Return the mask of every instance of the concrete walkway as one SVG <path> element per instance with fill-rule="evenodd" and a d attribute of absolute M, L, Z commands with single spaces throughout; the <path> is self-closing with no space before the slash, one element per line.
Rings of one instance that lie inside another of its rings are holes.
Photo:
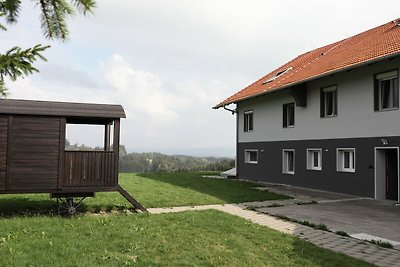
<path fill-rule="evenodd" d="M 395 205 L 396 201 L 384 200 L 377 200 L 369 198 L 348 195 L 286 185 L 264 184 L 265 186 L 258 189 L 294 197 L 291 202 L 285 201 L 274 201 L 267 206 L 263 205 L 256 206 L 254 210 L 274 216 L 285 216 L 298 221 L 307 221 L 316 224 L 324 224 L 332 231 L 343 231 L 355 238 L 363 240 L 368 239 L 392 244 L 395 248 L 400 250 L 400 233 L 399 229 L 400 215 L 400 207 Z"/>
<path fill-rule="evenodd" d="M 358 240 L 350 237 L 343 237 L 330 232 L 318 230 L 306 226 L 291 222 L 284 221 L 272 216 L 250 210 L 242 209 L 246 206 L 269 206 L 271 202 L 266 201 L 264 202 L 258 202 L 238 204 L 214 205 L 209 205 L 185 207 L 161 208 L 152 208 L 148 209 L 150 213 L 154 214 L 211 209 L 222 211 L 245 219 L 257 224 L 285 233 L 294 235 L 300 238 L 308 241 L 318 246 L 337 252 L 380 266 L 400 266 L 400 251 L 395 249 L 388 249 L 363 241 Z"/>

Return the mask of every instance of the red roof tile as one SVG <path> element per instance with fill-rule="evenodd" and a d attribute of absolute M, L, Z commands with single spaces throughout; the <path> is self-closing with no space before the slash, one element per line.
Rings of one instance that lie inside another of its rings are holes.
<path fill-rule="evenodd" d="M 316 49 L 303 54 L 290 61 L 279 68 L 273 71 L 242 90 L 236 93 L 214 107 L 218 108 L 228 104 L 239 102 L 248 98 L 285 88 L 346 69 L 379 60 L 383 58 L 400 54 L 400 18 L 385 24 L 340 41 Z M 281 75 L 276 75 L 286 70 L 289 70 Z M 266 83 L 269 79 L 270 82 Z"/>

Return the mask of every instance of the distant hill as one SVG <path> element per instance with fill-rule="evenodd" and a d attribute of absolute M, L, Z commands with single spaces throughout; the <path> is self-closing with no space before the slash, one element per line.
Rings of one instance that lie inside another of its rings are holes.
<path fill-rule="evenodd" d="M 221 147 L 199 148 L 177 148 L 173 149 L 173 148 L 168 149 L 164 148 L 160 148 L 156 149 L 152 148 L 136 148 L 126 147 L 127 151 L 130 152 L 142 153 L 145 152 L 152 152 L 156 151 L 162 154 L 171 155 L 185 155 L 197 157 L 206 157 L 210 156 L 217 157 L 223 157 L 234 158 L 236 152 L 234 144 L 232 147 Z"/>
<path fill-rule="evenodd" d="M 230 158 L 202 157 L 197 157 L 182 155 L 167 155 L 155 152 L 147 153 L 140 153 L 132 152 L 134 153 L 125 154 L 121 153 L 119 167 L 120 172 L 144 172 L 175 171 L 183 170 L 198 171 L 224 171 L 234 167 L 234 159 Z"/>
<path fill-rule="evenodd" d="M 234 158 L 224 157 L 199 157 L 183 155 L 168 155 L 157 152 L 150 152 L 136 153 L 138 152 L 127 153 L 126 149 L 124 145 L 120 145 L 119 158 L 119 172 L 158 172 L 163 171 L 167 172 L 172 171 L 180 171 L 184 170 L 191 171 L 224 171 L 233 168 L 235 164 Z M 85 151 L 102 150 L 104 149 L 100 147 L 95 148 L 84 146 L 86 145 L 72 144 L 67 139 L 65 150 L 81 150 Z"/>

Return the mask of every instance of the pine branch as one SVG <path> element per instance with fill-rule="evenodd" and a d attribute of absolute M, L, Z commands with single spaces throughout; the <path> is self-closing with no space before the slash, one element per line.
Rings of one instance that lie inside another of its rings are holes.
<path fill-rule="evenodd" d="M 46 59 L 41 53 L 50 46 L 43 46 L 39 44 L 31 48 L 23 50 L 19 47 L 14 47 L 8 51 L 4 54 L 0 54 L 0 81 L 1 79 L 4 87 L 4 78 L 7 76 L 14 81 L 20 76 L 25 76 L 39 71 L 31 64 L 38 59 L 46 61 Z"/>
<path fill-rule="evenodd" d="M 43 31 L 46 38 L 51 38 L 52 35 L 53 37 L 53 28 L 54 28 L 51 24 L 51 22 L 50 15 L 51 11 L 47 9 L 49 8 L 47 4 L 46 5 L 46 0 L 40 0 L 39 3 L 40 3 L 41 13 L 41 19 L 40 17 L 41 23 L 41 27 Z"/>
<path fill-rule="evenodd" d="M 96 5 L 95 1 L 91 0 L 74 0 L 72 1 L 74 5 L 79 12 L 84 14 L 85 16 L 88 12 L 92 13 L 94 8 L 96 7 Z"/>
<path fill-rule="evenodd" d="M 4 80 L 2 79 L 0 79 L 0 99 L 3 98 L 5 98 L 7 95 L 7 88 L 5 86 Z"/>
<path fill-rule="evenodd" d="M 38 71 L 32 64 L 38 59 L 46 61 L 46 59 L 41 53 L 50 46 L 37 45 L 31 48 L 23 50 L 19 47 L 15 47 L 6 52 L 6 54 L 0 54 L 0 98 L 7 96 L 7 89 L 3 78 L 8 77 L 14 81 L 19 77 L 28 75 Z M 68 29 L 66 21 L 67 17 L 74 15 L 74 8 L 64 0 L 34 0 L 41 9 L 41 27 L 46 38 L 65 40 L 68 38 Z M 7 23 L 11 24 L 17 21 L 22 0 L 0 0 L 0 17 L 5 17 Z M 70 0 L 77 11 L 86 15 L 87 12 L 92 12 L 95 6 L 95 0 Z M 7 30 L 5 26 L 0 23 L 0 30 Z"/>
<path fill-rule="evenodd" d="M 67 15 L 73 15 L 73 9 L 63 0 L 52 0 L 52 3 L 54 12 L 53 16 L 54 24 L 57 25 L 57 31 L 56 38 L 59 39 L 66 40 L 68 35 L 68 28 L 65 19 Z"/>
<path fill-rule="evenodd" d="M 19 14 L 21 2 L 20 0 L 3 0 L 1 1 L 0 2 L 0 13 L 4 13 L 5 14 L 7 23 L 12 24 L 10 23 L 15 23 Z"/>
<path fill-rule="evenodd" d="M 41 26 L 44 33 L 45 37 L 51 39 L 55 39 L 66 40 L 68 37 L 68 29 L 66 21 L 66 17 L 74 15 L 74 9 L 64 0 L 37 0 L 41 8 Z M 74 0 L 72 2 L 78 11 L 84 14 L 91 12 L 95 5 L 95 1 L 91 0 Z"/>
<path fill-rule="evenodd" d="M 0 24 L 0 30 L 6 31 L 7 29 L 4 25 Z M 5 13 L 1 11 L 0 12 L 0 17 L 6 16 L 5 15 Z"/>

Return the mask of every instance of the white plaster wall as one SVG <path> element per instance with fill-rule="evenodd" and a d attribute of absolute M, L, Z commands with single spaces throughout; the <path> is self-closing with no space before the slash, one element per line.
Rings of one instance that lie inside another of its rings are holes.
<path fill-rule="evenodd" d="M 373 84 L 374 74 L 400 68 L 400 59 L 393 59 L 327 77 L 309 83 L 307 87 L 307 104 L 305 108 L 295 107 L 295 128 L 282 128 L 282 104 L 294 102 L 293 98 L 284 90 L 251 99 L 238 104 L 239 120 L 239 142 L 254 142 L 313 139 L 349 138 L 362 137 L 391 136 L 400 136 L 400 110 L 374 112 Z M 336 84 L 338 91 L 338 116 L 331 118 L 320 118 L 320 88 Z M 250 109 L 254 110 L 254 130 L 250 132 L 243 132 L 243 112 Z"/>

